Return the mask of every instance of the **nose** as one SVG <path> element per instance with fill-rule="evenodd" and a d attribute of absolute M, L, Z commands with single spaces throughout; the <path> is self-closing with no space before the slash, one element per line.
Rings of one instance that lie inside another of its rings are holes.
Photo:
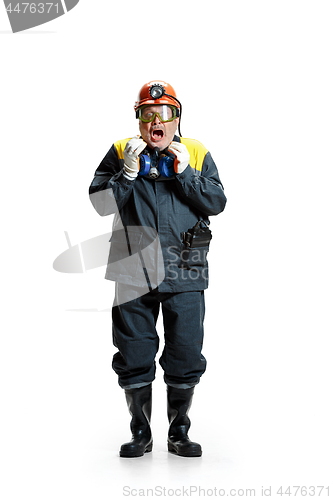
<path fill-rule="evenodd" d="M 156 125 L 161 123 L 161 121 L 157 113 L 156 113 L 154 118 L 153 120 L 153 124 Z"/>

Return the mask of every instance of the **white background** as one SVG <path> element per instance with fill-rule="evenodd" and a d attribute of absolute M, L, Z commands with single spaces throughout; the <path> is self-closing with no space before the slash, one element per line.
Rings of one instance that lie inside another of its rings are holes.
<path fill-rule="evenodd" d="M 256 496 L 271 485 L 273 499 L 280 485 L 332 485 L 332 149 L 333 109 L 332 88 L 333 6 L 331 1 L 182 1 L 174 2 L 81 0 L 77 7 L 61 18 L 26 32 L 12 34 L 4 8 L 0 7 L 1 79 L 1 203 L 2 225 L 1 266 L 2 301 L 1 368 L 1 409 L 2 499 L 121 499 L 126 485 L 139 495 L 139 488 L 165 487 L 175 496 L 181 486 L 206 488 L 206 496 L 222 488 L 256 488 Z M 110 366 L 113 353 L 110 313 L 113 297 L 113 284 L 103 279 L 104 268 L 81 274 L 64 274 L 53 271 L 53 260 L 68 247 L 63 231 L 68 231 L 72 245 L 111 230 L 111 218 L 98 217 L 86 194 L 96 168 L 114 141 L 138 133 L 133 107 L 140 86 L 152 79 L 164 79 L 174 86 L 183 105 L 182 136 L 197 138 L 213 153 L 228 200 L 225 212 L 212 220 L 213 238 L 210 255 L 211 283 L 206 295 L 205 354 L 209 366 L 196 391 L 191 414 L 191 439 L 201 442 L 204 451 L 202 459 L 184 459 L 166 453 L 167 424 L 165 387 L 159 366 L 154 387 L 153 430 L 154 452 L 134 461 L 118 458 L 119 445 L 130 438 L 129 421 L 124 395 Z M 74 312 L 69 309 L 94 309 L 94 312 Z"/>

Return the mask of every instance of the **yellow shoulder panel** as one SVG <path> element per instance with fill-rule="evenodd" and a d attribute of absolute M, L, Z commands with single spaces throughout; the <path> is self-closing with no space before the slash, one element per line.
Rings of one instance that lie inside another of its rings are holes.
<path fill-rule="evenodd" d="M 127 139 L 120 140 L 115 142 L 114 145 L 116 149 L 118 156 L 119 159 L 124 159 L 123 152 L 124 149 L 127 143 L 130 139 L 131 138 L 127 138 Z"/>
<path fill-rule="evenodd" d="M 204 159 L 208 151 L 199 141 L 192 139 L 184 138 L 180 137 L 181 143 L 185 144 L 190 154 L 190 166 L 196 170 L 201 171 Z"/>

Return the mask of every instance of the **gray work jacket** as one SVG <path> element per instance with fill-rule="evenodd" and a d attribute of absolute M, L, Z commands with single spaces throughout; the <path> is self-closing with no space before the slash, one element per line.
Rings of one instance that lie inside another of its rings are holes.
<path fill-rule="evenodd" d="M 103 216 L 115 213 L 109 258 L 105 277 L 120 283 L 152 289 L 157 287 L 162 292 L 175 292 L 205 290 L 208 285 L 208 266 L 207 257 L 208 247 L 197 249 L 186 250 L 181 235 L 202 219 L 209 223 L 209 216 L 216 215 L 225 209 L 226 199 L 216 166 L 208 150 L 199 141 L 176 137 L 172 140 L 185 144 L 190 154 L 190 162 L 184 171 L 170 178 L 160 177 L 153 179 L 147 176 L 139 176 L 134 180 L 129 180 L 124 174 L 124 160 L 123 151 L 129 139 L 122 140 L 114 143 L 98 167 L 89 189 L 90 198 L 97 212 Z"/>

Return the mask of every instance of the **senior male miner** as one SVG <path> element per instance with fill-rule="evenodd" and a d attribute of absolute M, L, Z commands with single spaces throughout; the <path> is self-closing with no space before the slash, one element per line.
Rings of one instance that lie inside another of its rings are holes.
<path fill-rule="evenodd" d="M 121 446 L 120 457 L 138 457 L 152 450 L 153 441 L 150 425 L 152 398 L 152 382 L 155 377 L 155 358 L 159 345 L 156 324 L 160 308 L 162 310 L 165 342 L 163 352 L 159 361 L 164 373 L 164 380 L 167 385 L 167 412 L 170 425 L 168 435 L 168 451 L 178 455 L 188 457 L 202 456 L 201 445 L 191 441 L 188 436 L 190 421 L 188 415 L 195 387 L 206 368 L 206 360 L 202 354 L 204 309 L 204 291 L 208 285 L 207 253 L 211 236 L 208 217 L 223 212 L 226 199 L 216 166 L 209 151 L 198 141 L 181 137 L 180 131 L 181 105 L 172 86 L 164 81 L 152 81 L 142 87 L 134 107 L 139 124 L 140 136 L 115 142 L 97 169 L 89 190 L 91 200 L 99 215 L 115 214 L 106 278 L 116 281 L 115 303 L 112 310 L 113 330 L 113 341 L 118 351 L 113 358 L 112 366 L 118 376 L 119 384 L 124 390 L 131 418 L 132 440 Z M 178 127 L 180 136 L 175 135 Z"/>

